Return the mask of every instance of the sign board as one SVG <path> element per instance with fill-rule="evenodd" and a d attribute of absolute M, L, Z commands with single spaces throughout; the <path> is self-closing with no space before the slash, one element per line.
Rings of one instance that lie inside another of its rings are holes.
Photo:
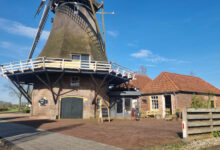
<path fill-rule="evenodd" d="M 106 108 L 102 108 L 102 117 L 105 118 L 109 117 L 108 114 L 108 109 Z"/>
<path fill-rule="evenodd" d="M 48 100 L 45 99 L 47 98 L 43 98 L 39 100 L 40 106 L 46 106 L 47 103 L 48 105 Z"/>

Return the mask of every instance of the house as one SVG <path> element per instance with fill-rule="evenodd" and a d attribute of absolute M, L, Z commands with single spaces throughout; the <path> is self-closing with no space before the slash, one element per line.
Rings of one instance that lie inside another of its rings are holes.
<path fill-rule="evenodd" d="M 195 94 L 202 100 L 207 100 L 210 96 L 211 100 L 211 105 L 213 108 L 220 107 L 220 90 L 198 77 L 178 74 L 174 73 L 163 72 L 151 82 L 145 86 L 142 90 L 142 97 L 139 99 L 141 104 L 141 112 L 145 112 L 147 111 L 155 114 L 159 114 L 164 118 L 167 113 L 171 114 L 175 114 L 178 109 L 180 111 L 187 107 L 191 107 L 190 106 L 192 102 L 192 99 Z"/>
<path fill-rule="evenodd" d="M 111 108 L 111 117 L 123 118 L 124 117 L 131 117 L 132 115 L 132 109 L 135 110 L 133 109 L 139 108 L 139 99 L 141 96 L 142 92 L 147 84 L 151 83 L 152 81 L 153 80 L 144 75 L 136 75 L 135 77 L 136 79 L 126 83 L 122 84 L 111 89 L 109 93 Z"/>

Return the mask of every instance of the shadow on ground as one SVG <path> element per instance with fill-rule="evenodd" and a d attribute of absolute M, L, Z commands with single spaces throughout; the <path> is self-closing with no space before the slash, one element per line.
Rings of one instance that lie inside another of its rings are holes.
<path fill-rule="evenodd" d="M 64 130 L 70 130 L 72 129 L 83 125 L 82 123 L 71 125 L 64 126 L 60 127 L 52 128 L 46 131 L 42 130 L 37 130 L 41 125 L 55 122 L 56 121 L 48 120 L 33 120 L 29 121 L 15 121 L 7 122 L 1 121 L 0 124 L 0 138 L 5 138 L 3 139 L 9 140 L 14 143 L 17 144 L 32 140 L 38 138 L 38 137 L 47 135 L 52 133 L 53 132 L 60 132 Z M 4 119 L 7 120 L 11 120 L 9 119 Z"/>

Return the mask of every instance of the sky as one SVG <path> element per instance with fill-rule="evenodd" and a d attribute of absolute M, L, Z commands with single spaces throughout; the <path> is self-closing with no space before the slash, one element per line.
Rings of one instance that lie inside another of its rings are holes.
<path fill-rule="evenodd" d="M 114 11 L 116 15 L 105 15 L 106 39 L 106 48 L 109 61 L 112 61 L 131 69 L 135 71 L 141 66 L 147 67 L 147 75 L 153 79 L 164 71 L 189 75 L 192 73 L 196 76 L 200 77 L 220 89 L 220 49 L 220 0 L 140 0 L 136 1 L 130 0 L 104 0 L 105 6 L 105 12 L 110 12 Z M 0 64 L 27 59 L 38 25 L 41 14 L 34 19 L 34 15 L 41 0 L 14 0 L 6 1 L 1 1 L 0 10 Z M 37 57 L 46 42 L 52 26 L 51 19 L 54 16 L 51 12 L 40 41 L 33 57 Z M 0 76 L 0 100 L 10 101 L 16 103 L 16 98 L 9 95 L 5 85 L 9 84 L 7 80 Z M 100 27 L 102 27 L 101 20 L 101 15 L 97 14 L 98 19 L 100 23 Z"/>

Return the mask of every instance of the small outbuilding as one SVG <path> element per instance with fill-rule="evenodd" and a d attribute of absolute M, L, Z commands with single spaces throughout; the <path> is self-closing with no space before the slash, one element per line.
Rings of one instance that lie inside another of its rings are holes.
<path fill-rule="evenodd" d="M 141 90 L 142 94 L 142 96 L 139 100 L 141 105 L 141 112 L 148 112 L 151 114 L 158 114 L 162 116 L 163 119 L 167 114 L 176 114 L 177 111 L 181 111 L 185 108 L 189 107 L 192 103 L 192 99 L 195 94 L 198 97 L 203 101 L 210 99 L 211 101 L 211 107 L 213 108 L 220 107 L 220 90 L 215 87 L 207 82 L 198 77 L 178 74 L 174 73 L 162 72 L 160 75 L 151 82 L 150 82 Z"/>
<path fill-rule="evenodd" d="M 142 91 L 146 85 L 147 84 L 152 82 L 152 79 L 144 75 L 136 75 L 134 80 L 124 83 L 111 89 L 109 93 L 111 110 L 111 117 L 121 118 L 128 117 L 134 117 L 136 112 L 137 113 L 138 113 L 140 108 L 140 103 L 139 103 L 141 95 L 142 95 Z"/>

